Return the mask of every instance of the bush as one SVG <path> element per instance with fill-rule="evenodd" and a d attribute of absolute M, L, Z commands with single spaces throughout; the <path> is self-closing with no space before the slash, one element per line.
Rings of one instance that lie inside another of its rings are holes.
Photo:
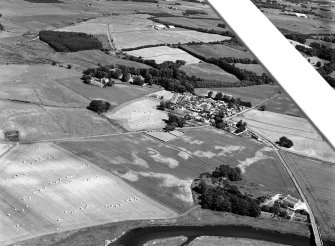
<path fill-rule="evenodd" d="M 105 113 L 111 108 L 111 104 L 108 102 L 101 100 L 92 100 L 87 109 L 91 110 L 99 114 L 104 113 Z"/>
<path fill-rule="evenodd" d="M 72 67 L 69 63 L 67 66 L 68 69 L 71 69 Z"/>
<path fill-rule="evenodd" d="M 45 42 L 57 51 L 62 52 L 74 52 L 82 50 L 102 49 L 103 47 L 100 41 L 92 35 L 84 34 L 86 33 L 66 32 L 61 32 L 45 30 L 46 31 L 40 31 L 39 36 L 41 41 Z"/>
<path fill-rule="evenodd" d="M 4 31 L 5 30 L 4 26 L 0 23 L 0 31 Z"/>

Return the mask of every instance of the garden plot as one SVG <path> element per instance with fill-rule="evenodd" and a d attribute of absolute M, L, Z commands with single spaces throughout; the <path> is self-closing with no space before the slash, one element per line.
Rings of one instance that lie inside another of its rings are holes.
<path fill-rule="evenodd" d="M 285 136 L 292 140 L 294 145 L 287 150 L 300 154 L 331 162 L 335 162 L 335 152 L 328 144 L 318 133 L 308 120 L 303 118 L 263 111 L 255 110 L 251 110 L 233 119 L 237 121 L 241 119 L 247 122 L 249 128 L 264 136 L 273 142 L 279 141 L 279 137 Z"/>
<path fill-rule="evenodd" d="M 21 145 L 12 149 L 0 159 L 1 166 L 0 181 L 1 192 L 0 211 L 1 216 L 0 231 L 0 241 L 2 245 L 46 234 L 69 230 L 124 220 L 149 219 L 166 218 L 175 216 L 175 213 L 147 197 L 128 185 L 112 174 L 69 152 L 51 143 L 42 143 L 44 144 Z"/>
<path fill-rule="evenodd" d="M 147 48 L 126 52 L 132 56 L 136 56 L 141 57 L 145 59 L 151 60 L 155 60 L 158 64 L 162 63 L 165 61 L 171 61 L 175 62 L 177 60 L 182 60 L 189 64 L 195 63 L 199 63 L 200 60 L 196 58 L 184 51 L 180 49 L 176 48 L 172 48 L 165 46 L 161 46 L 157 47 Z"/>

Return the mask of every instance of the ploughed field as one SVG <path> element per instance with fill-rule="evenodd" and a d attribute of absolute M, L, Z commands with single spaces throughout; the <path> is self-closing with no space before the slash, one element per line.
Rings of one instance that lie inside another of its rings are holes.
<path fill-rule="evenodd" d="M 129 184 L 150 197 L 180 212 L 185 211 L 192 206 L 193 202 L 190 186 L 194 178 L 198 178 L 200 173 L 213 171 L 218 166 L 222 164 L 241 167 L 245 181 L 239 183 L 242 190 L 255 195 L 280 193 L 298 196 L 296 189 L 287 173 L 271 148 L 259 144 L 253 141 L 240 138 L 212 128 L 203 128 L 201 129 L 187 130 L 185 135 L 165 143 L 156 140 L 140 133 L 134 133 L 82 140 L 64 141 L 58 141 L 59 145 L 91 161 L 100 167 L 120 177 Z"/>
<path fill-rule="evenodd" d="M 0 228 L 0 243 L 3 245 L 46 234 L 124 220 L 167 218 L 177 214 L 168 209 L 129 186 L 114 175 L 71 153 L 52 143 L 39 143 L 41 144 L 19 145 L 9 150 L 0 160 L 1 165 L 0 180 L 1 193 L 0 206 L 1 219 Z"/>
<path fill-rule="evenodd" d="M 305 157 L 299 156 L 285 152 L 281 152 L 281 154 L 289 166 L 303 191 L 310 205 L 317 222 L 320 228 L 321 236 L 324 240 L 335 240 L 335 169 L 334 164 L 327 163 L 310 159 Z"/>
<path fill-rule="evenodd" d="M 235 121 L 242 120 L 247 122 L 249 128 L 273 142 L 279 141 L 279 137 L 285 136 L 293 141 L 293 146 L 288 150 L 296 153 L 331 162 L 335 162 L 335 152 L 328 144 L 318 133 L 308 120 L 303 118 L 263 111 L 255 110 L 250 110 L 242 115 L 233 118 Z"/>

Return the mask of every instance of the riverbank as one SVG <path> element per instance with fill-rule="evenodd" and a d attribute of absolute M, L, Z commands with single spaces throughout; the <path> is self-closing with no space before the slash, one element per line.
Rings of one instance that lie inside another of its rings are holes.
<path fill-rule="evenodd" d="M 159 220 L 124 221 L 120 222 L 107 224 L 60 233 L 47 235 L 17 243 L 15 245 L 36 246 L 44 246 L 57 244 L 57 246 L 78 245 L 103 245 L 106 240 L 112 240 L 118 237 L 124 233 L 135 228 L 158 226 L 232 226 L 248 226 L 260 230 L 271 231 L 280 234 L 287 234 L 310 238 L 310 232 L 308 226 L 305 224 L 286 221 L 278 221 L 270 219 L 266 219 L 241 216 L 229 213 L 214 212 L 209 210 L 205 210 L 198 208 L 188 214 L 175 219 Z"/>

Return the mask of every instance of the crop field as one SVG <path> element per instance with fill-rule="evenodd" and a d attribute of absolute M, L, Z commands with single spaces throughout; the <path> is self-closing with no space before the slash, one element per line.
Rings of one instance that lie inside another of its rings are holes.
<path fill-rule="evenodd" d="M 308 57 L 305 59 L 309 60 L 310 63 L 316 67 L 317 67 L 316 65 L 319 61 L 322 67 L 323 66 L 328 63 L 330 63 L 328 60 L 322 59 L 315 56 L 311 56 L 313 57 Z"/>
<path fill-rule="evenodd" d="M 186 66 L 182 66 L 181 69 L 183 71 L 189 76 L 195 76 L 199 78 L 201 78 L 205 80 L 215 80 L 229 82 L 235 82 L 239 81 L 235 76 L 231 74 L 226 72 L 217 66 L 212 64 L 201 62 L 202 63 L 192 64 L 187 64 Z"/>
<path fill-rule="evenodd" d="M 293 32 L 304 33 L 330 33 L 334 25 L 331 21 L 323 19 L 310 19 L 300 18 L 292 16 L 282 15 L 271 13 L 265 13 L 265 14 L 272 23 L 278 28 L 289 30 Z"/>
<path fill-rule="evenodd" d="M 144 59 L 150 60 L 154 60 L 159 64 L 164 62 L 165 61 L 171 61 L 175 62 L 177 60 L 182 60 L 186 62 L 186 64 L 199 63 L 200 60 L 196 58 L 184 51 L 180 49 L 176 48 L 172 48 L 165 46 L 159 46 L 157 47 L 147 48 L 126 52 L 130 55 L 134 56 L 141 57 Z"/>
<path fill-rule="evenodd" d="M 96 86 L 84 84 L 81 80 L 79 76 L 57 80 L 60 83 L 73 91 L 78 94 L 90 100 L 95 99 L 101 99 L 105 100 L 109 102 L 113 105 L 116 106 L 121 104 L 144 96 L 161 90 L 155 86 L 151 87 L 145 87 L 127 84 L 116 83 L 111 87 L 101 88 Z"/>
<path fill-rule="evenodd" d="M 210 128 L 201 128 L 203 129 L 188 130 L 184 136 L 171 140 L 166 144 L 139 133 L 124 134 L 116 136 L 74 141 L 61 141 L 57 143 L 73 152 L 86 158 L 102 168 L 116 174 L 132 186 L 149 196 L 181 212 L 189 208 L 192 204 L 192 197 L 190 187 L 191 181 L 201 173 L 214 170 L 218 165 L 225 164 L 242 167 L 247 184 L 241 183 L 242 189 L 253 194 L 264 194 L 289 193 L 298 197 L 297 192 L 290 178 L 272 150 L 253 141 L 247 140 Z"/>
<path fill-rule="evenodd" d="M 243 51 L 236 49 L 220 44 L 211 44 L 207 45 L 189 45 L 183 46 L 189 50 L 207 58 L 219 58 L 226 57 L 245 58 L 254 59 L 253 55 L 249 52 L 247 51 Z"/>
<path fill-rule="evenodd" d="M 266 109 L 266 110 L 271 112 L 283 114 L 290 115 L 298 117 L 303 117 L 304 119 L 305 115 L 304 114 L 290 98 L 286 92 L 282 92 L 282 93 L 278 95 L 274 98 L 265 103 Z"/>
<path fill-rule="evenodd" d="M 258 85 L 256 86 L 241 87 L 235 88 L 203 88 L 195 89 L 195 93 L 202 95 L 208 95 L 208 91 L 213 91 L 222 92 L 222 93 L 231 95 L 236 98 L 240 98 L 243 100 L 250 101 L 254 105 L 259 103 L 265 100 L 270 97 L 275 95 L 282 89 L 277 86 L 269 85 Z"/>
<path fill-rule="evenodd" d="M 321 237 L 325 240 L 335 240 L 335 171 L 334 164 L 331 164 L 313 160 L 303 157 L 290 154 L 286 152 L 282 152 L 282 155 L 287 163 L 290 167 L 299 183 L 312 209 L 319 227 L 320 225 Z"/>
<path fill-rule="evenodd" d="M 57 29 L 57 31 L 72 32 L 80 32 L 94 35 L 99 34 L 106 34 L 106 25 L 98 23 L 83 22 L 78 24 L 77 25 L 64 27 L 59 29 Z"/>
<path fill-rule="evenodd" d="M 137 99 L 133 101 L 127 102 L 121 105 L 110 112 L 106 113 L 107 117 L 118 122 L 126 129 L 130 131 L 152 129 L 161 129 L 165 127 L 164 119 L 168 119 L 167 113 L 163 111 L 158 110 L 157 107 L 159 105 L 160 101 L 156 99 L 148 97 L 142 97 L 144 98 Z"/>
<path fill-rule="evenodd" d="M 191 30 L 182 29 L 177 30 L 150 30 L 142 31 L 124 32 L 112 33 L 113 39 L 117 49 L 134 48 L 146 45 L 165 44 L 173 44 L 194 42 L 211 42 L 216 41 L 229 40 L 230 37 L 214 34 L 210 34 Z"/>
<path fill-rule="evenodd" d="M 264 73 L 268 74 L 267 73 L 265 69 L 264 69 L 262 65 L 258 64 L 246 64 L 236 63 L 235 66 L 241 69 L 242 69 L 253 72 L 260 76 Z"/>
<path fill-rule="evenodd" d="M 331 162 L 335 162 L 335 152 L 328 144 L 318 133 L 308 120 L 303 118 L 263 111 L 255 110 L 251 110 L 233 119 L 237 121 L 241 119 L 248 123 L 248 127 L 269 139 L 270 141 L 274 142 L 279 141 L 279 137 L 285 136 L 292 140 L 294 145 L 288 150 L 296 153 Z"/>
<path fill-rule="evenodd" d="M 1 157 L 1 167 L 0 180 L 1 194 L 0 211 L 1 215 L 0 234 L 0 241 L 2 245 L 46 234 L 124 220 L 166 218 L 174 216 L 176 213 L 145 196 L 122 181 L 118 177 L 63 149 L 51 143 L 21 145 L 14 148 Z"/>

